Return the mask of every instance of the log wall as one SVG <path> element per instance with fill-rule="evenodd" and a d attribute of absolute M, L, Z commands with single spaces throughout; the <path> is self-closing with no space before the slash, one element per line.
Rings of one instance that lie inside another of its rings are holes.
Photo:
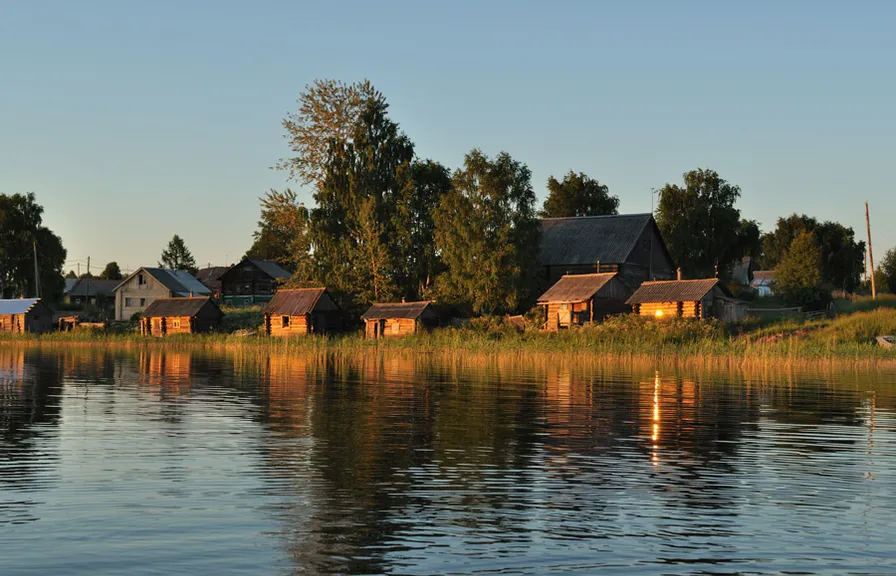
<path fill-rule="evenodd" d="M 386 337 L 400 337 L 415 334 L 417 331 L 417 321 L 414 319 L 398 318 L 392 318 L 381 320 L 372 320 L 366 321 L 365 334 L 367 338 Z M 379 325 L 379 333 L 377 336 L 378 328 Z"/>
<path fill-rule="evenodd" d="M 271 336 L 278 337 L 282 337 L 300 335 L 308 335 L 310 331 L 309 319 L 307 315 L 293 316 L 289 316 L 288 326 L 283 326 L 283 321 L 284 315 L 265 314 L 265 323 L 266 333 Z"/>

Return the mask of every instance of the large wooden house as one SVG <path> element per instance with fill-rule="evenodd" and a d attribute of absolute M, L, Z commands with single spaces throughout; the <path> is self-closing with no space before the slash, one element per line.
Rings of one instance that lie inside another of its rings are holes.
<path fill-rule="evenodd" d="M 40 298 L 31 298 L 27 299 L 0 299 L 0 333 L 42 333 L 50 331 L 53 326 L 52 312 Z"/>
<path fill-rule="evenodd" d="M 724 322 L 738 321 L 743 319 L 746 313 L 746 303 L 734 298 L 725 285 L 715 278 L 707 279 L 645 282 L 637 289 L 628 301 L 637 315 L 661 319 L 675 317 L 707 319 L 717 318 Z"/>
<path fill-rule="evenodd" d="M 114 290 L 119 285 L 119 280 L 108 280 L 97 278 L 86 278 L 72 279 L 71 285 L 67 282 L 63 294 L 63 299 L 66 304 L 81 305 L 88 305 L 111 308 L 114 304 L 115 297 Z"/>
<path fill-rule="evenodd" d="M 155 300 L 161 298 L 169 298 L 210 296 L 212 292 L 187 271 L 147 267 L 141 267 L 118 284 L 113 291 L 115 295 L 115 319 L 119 321 L 128 321 L 135 313 L 143 313 L 148 306 Z"/>
<path fill-rule="evenodd" d="M 541 284 L 542 291 L 557 282 L 565 274 L 618 273 L 621 280 L 634 290 L 644 281 L 670 279 L 675 278 L 675 266 L 653 217 L 649 214 L 632 214 L 585 217 L 547 218 L 541 220 L 542 236 L 538 261 L 541 267 Z"/>
<path fill-rule="evenodd" d="M 284 290 L 279 290 L 267 304 L 264 309 L 264 332 L 270 336 L 284 336 L 318 334 L 324 334 L 341 328 L 341 311 L 324 287 Z"/>
<path fill-rule="evenodd" d="M 439 325 L 439 317 L 432 307 L 430 301 L 422 301 L 420 302 L 383 303 L 373 304 L 362 317 L 365 323 L 365 333 L 367 338 L 399 337 L 414 334 L 422 330 L 429 330 Z"/>
<path fill-rule="evenodd" d="M 218 326 L 223 315 L 218 305 L 211 298 L 205 297 L 169 298 L 157 298 L 144 310 L 140 323 L 142 334 L 160 337 L 177 334 L 191 334 L 209 332 Z"/>
<path fill-rule="evenodd" d="M 220 276 L 222 302 L 229 305 L 238 306 L 269 302 L 273 297 L 279 284 L 283 283 L 291 277 L 291 273 L 284 269 L 275 262 L 267 260 L 245 258 Z"/>
<path fill-rule="evenodd" d="M 545 329 L 555 331 L 561 328 L 568 328 L 573 325 L 581 325 L 601 320 L 608 315 L 626 312 L 630 309 L 626 302 L 632 294 L 632 290 L 620 279 L 618 273 L 595 273 L 587 274 L 565 275 L 538 299 L 538 304 L 544 306 L 546 311 Z"/>

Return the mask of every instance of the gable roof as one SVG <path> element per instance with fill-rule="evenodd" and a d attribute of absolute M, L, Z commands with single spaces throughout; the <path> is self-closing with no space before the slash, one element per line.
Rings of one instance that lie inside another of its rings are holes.
<path fill-rule="evenodd" d="M 116 280 L 108 280 L 96 278 L 80 278 L 68 290 L 67 295 L 78 297 L 101 296 L 111 296 L 115 288 L 120 282 Z"/>
<path fill-rule="evenodd" d="M 5 315 L 13 315 L 26 314 L 36 305 L 41 302 L 41 298 L 29 298 L 27 299 L 0 299 L 0 316 Z"/>
<path fill-rule="evenodd" d="M 627 304 L 698 301 L 707 295 L 713 288 L 718 286 L 726 296 L 731 296 L 730 292 L 716 277 L 706 279 L 661 281 L 643 282 L 627 302 Z"/>
<path fill-rule="evenodd" d="M 113 290 L 113 292 L 117 291 L 140 272 L 145 272 L 171 291 L 177 296 L 186 297 L 192 292 L 194 296 L 206 296 L 211 294 L 211 291 L 188 272 L 183 270 L 174 270 L 150 267 L 141 267 L 119 283 Z"/>
<path fill-rule="evenodd" d="M 70 291 L 80 280 L 79 278 L 64 278 L 65 282 L 63 292 L 64 295 L 67 295 Z"/>
<path fill-rule="evenodd" d="M 404 319 L 416 319 L 423 315 L 425 311 L 429 308 L 431 301 L 422 301 L 418 302 L 392 303 L 376 303 L 372 305 L 362 317 L 363 320 L 375 320 L 399 318 Z"/>
<path fill-rule="evenodd" d="M 222 275 L 231 268 L 224 266 L 214 266 L 203 268 L 197 271 L 195 278 L 200 282 L 207 286 L 211 283 L 219 282 Z"/>
<path fill-rule="evenodd" d="M 538 298 L 538 302 L 560 301 L 571 302 L 583 301 L 591 298 L 616 276 L 616 273 L 601 273 L 597 274 L 563 275 L 554 285 Z"/>
<path fill-rule="evenodd" d="M 635 247 L 645 228 L 654 222 L 650 213 L 638 214 L 559 218 L 545 218 L 541 220 L 542 237 L 538 262 L 542 265 L 578 265 L 602 263 L 609 264 L 624 263 Z M 669 254 L 664 245 L 659 248 Z"/>
<path fill-rule="evenodd" d="M 152 301 L 147 307 L 141 315 L 145 317 L 195 316 L 205 306 L 210 304 L 222 315 L 218 306 L 215 302 L 208 297 L 188 297 L 186 298 L 162 298 Z"/>
<path fill-rule="evenodd" d="M 293 275 L 274 261 L 258 259 L 247 259 L 273 279 L 276 280 L 285 280 L 290 278 Z"/>
<path fill-rule="evenodd" d="M 311 313 L 320 303 L 328 310 L 338 310 L 338 308 L 329 296 L 324 286 L 314 288 L 307 288 L 283 290 L 278 290 L 262 311 L 266 314 L 299 316 Z"/>

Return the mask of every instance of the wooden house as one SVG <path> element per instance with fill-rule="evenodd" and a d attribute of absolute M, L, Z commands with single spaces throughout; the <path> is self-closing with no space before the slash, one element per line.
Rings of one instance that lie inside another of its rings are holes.
<path fill-rule="evenodd" d="M 429 330 L 439 325 L 439 317 L 431 305 L 431 301 L 422 301 L 420 302 L 380 303 L 373 304 L 362 317 L 365 323 L 365 333 L 367 338 L 399 337 L 414 334 L 422 330 Z"/>
<path fill-rule="evenodd" d="M 265 334 L 271 336 L 283 336 L 317 334 L 332 332 L 341 328 L 341 311 L 324 287 L 284 290 L 279 290 L 267 304 L 264 309 L 264 326 Z"/>
<path fill-rule="evenodd" d="M 626 302 L 632 295 L 632 291 L 619 277 L 618 273 L 596 273 L 590 274 L 564 275 L 538 299 L 538 303 L 546 308 L 546 329 L 555 331 L 561 328 L 568 328 L 572 325 L 581 325 L 603 319 L 608 315 L 626 312 L 630 309 Z"/>
<path fill-rule="evenodd" d="M 209 297 L 169 298 L 158 298 L 148 305 L 143 314 L 140 321 L 142 335 L 163 336 L 178 334 L 191 334 L 209 332 L 218 326 L 223 315 L 217 303 Z"/>
<path fill-rule="evenodd" d="M 246 258 L 229 269 L 220 276 L 221 288 L 221 298 L 223 303 L 238 306 L 269 302 L 273 297 L 279 284 L 283 283 L 291 277 L 291 273 L 284 269 L 275 262 L 267 260 Z"/>
<path fill-rule="evenodd" d="M 716 278 L 707 279 L 645 282 L 637 289 L 628 301 L 636 314 L 659 319 L 674 317 L 709 319 L 717 318 L 725 322 L 738 321 L 743 319 L 746 313 L 746 303 L 733 298 L 727 287 Z"/>
<path fill-rule="evenodd" d="M 209 289 L 211 293 L 211 297 L 220 302 L 222 288 L 221 277 L 231 268 L 224 266 L 211 266 L 198 270 L 195 275 L 196 279 Z"/>
<path fill-rule="evenodd" d="M 136 313 L 143 313 L 147 307 L 155 300 L 161 298 L 169 298 L 210 296 L 212 292 L 187 271 L 147 267 L 141 267 L 118 284 L 114 289 L 115 297 L 115 319 L 121 321 L 127 321 Z"/>
<path fill-rule="evenodd" d="M 675 278 L 675 266 L 652 215 L 648 214 L 632 214 L 585 217 L 547 218 L 541 220 L 542 235 L 538 260 L 541 268 L 541 290 L 553 286 L 563 275 L 599 273 L 618 273 L 622 281 L 633 290 L 645 281 Z"/>
<path fill-rule="evenodd" d="M 63 299 L 65 303 L 77 305 L 91 305 L 101 307 L 109 306 L 111 308 L 115 300 L 114 290 L 119 283 L 119 280 L 108 280 L 97 278 L 85 278 L 73 279 L 72 284 L 66 283 L 66 287 L 63 293 Z"/>
<path fill-rule="evenodd" d="M 53 324 L 52 312 L 46 304 L 39 298 L 31 298 L 27 299 L 0 299 L 0 333 L 34 333 L 38 334 L 51 331 Z"/>

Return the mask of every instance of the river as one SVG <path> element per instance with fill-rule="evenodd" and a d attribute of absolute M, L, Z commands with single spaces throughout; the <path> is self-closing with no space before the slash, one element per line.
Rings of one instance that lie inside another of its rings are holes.
<path fill-rule="evenodd" d="M 63 574 L 847 574 L 896 573 L 896 375 L 871 369 L 793 373 L 779 367 L 753 373 L 736 370 L 693 370 L 550 358 L 471 359 L 368 355 L 345 358 L 89 348 L 39 349 L 0 345 L 0 575 Z"/>

